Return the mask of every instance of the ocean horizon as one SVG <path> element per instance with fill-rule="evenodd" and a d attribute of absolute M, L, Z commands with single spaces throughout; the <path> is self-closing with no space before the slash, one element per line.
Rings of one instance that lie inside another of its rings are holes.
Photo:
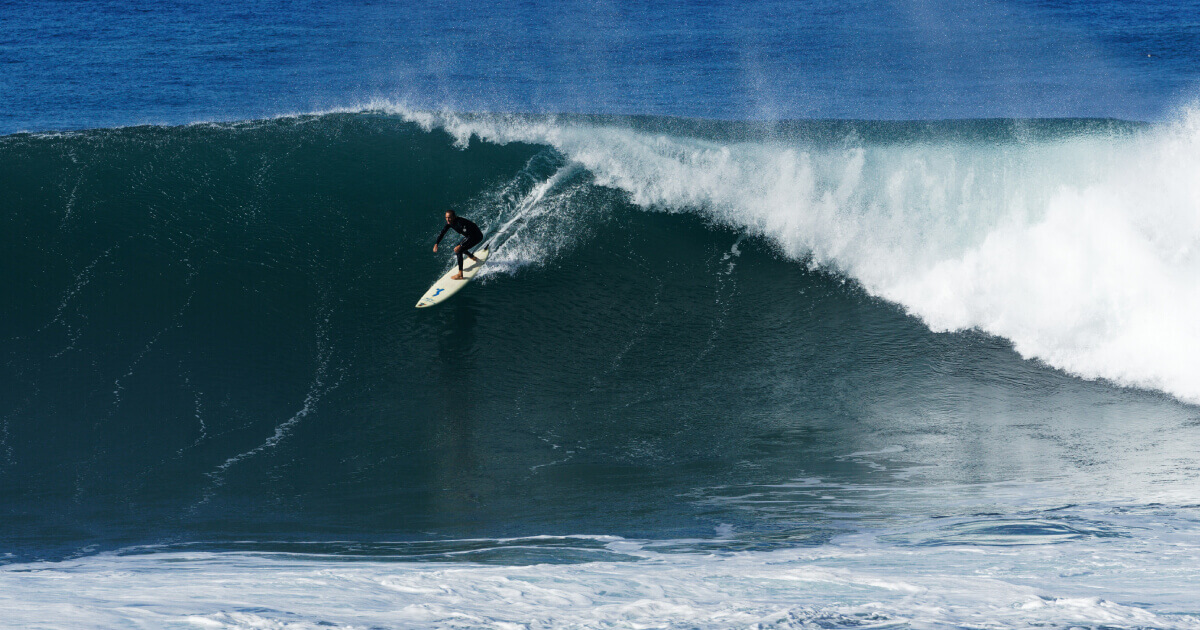
<path fill-rule="evenodd" d="M 477 3 L 448 5 L 376 2 L 132 3 L 0 3 L 0 494 L 0 627 L 26 628 L 1200 628 L 1200 24 L 1198 3 L 908 2 Z M 431 251 L 449 208 L 480 226 L 491 256 L 473 281 L 443 304 L 416 310 L 417 299 L 453 265 L 454 232 Z"/>

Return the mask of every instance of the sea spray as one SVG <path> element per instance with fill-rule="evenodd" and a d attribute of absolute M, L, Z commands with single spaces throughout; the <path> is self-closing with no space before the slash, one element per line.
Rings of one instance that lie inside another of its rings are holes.
<path fill-rule="evenodd" d="M 873 294 L 898 303 L 937 331 L 977 329 L 1010 339 L 1021 354 L 1079 376 L 1163 391 L 1187 401 L 1200 401 L 1200 330 L 1193 323 L 1200 299 L 1200 174 L 1200 112 L 1186 109 L 1177 122 L 1145 130 L 1086 128 L 1081 133 L 1030 139 L 1018 121 L 994 123 L 1014 130 L 1009 140 L 930 135 L 915 141 L 867 142 L 850 132 L 841 143 L 807 141 L 802 135 L 737 141 L 661 133 L 579 117 L 494 116 L 415 111 L 375 103 L 427 128 L 444 128 L 463 147 L 473 136 L 497 143 L 524 142 L 550 145 L 592 173 L 597 184 L 623 190 L 632 202 L 646 209 L 696 213 L 718 223 L 772 239 L 786 256 L 847 274 Z"/>

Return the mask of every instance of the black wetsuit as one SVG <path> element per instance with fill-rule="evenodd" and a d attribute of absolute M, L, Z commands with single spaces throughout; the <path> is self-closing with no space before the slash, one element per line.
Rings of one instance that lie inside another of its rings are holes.
<path fill-rule="evenodd" d="M 483 234 L 476 224 L 462 217 L 456 216 L 451 221 L 444 226 L 437 239 L 437 243 L 441 243 L 440 242 L 448 230 L 452 229 L 465 237 L 459 244 L 459 249 L 457 254 L 457 258 L 460 274 L 463 274 L 463 260 L 464 254 L 469 253 L 469 249 L 479 244 L 483 238 Z"/>

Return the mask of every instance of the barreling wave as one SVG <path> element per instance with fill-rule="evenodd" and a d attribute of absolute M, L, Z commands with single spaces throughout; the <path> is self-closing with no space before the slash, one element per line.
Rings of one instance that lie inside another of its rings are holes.
<path fill-rule="evenodd" d="M 430 129 L 444 129 L 463 147 L 474 138 L 496 143 L 523 142 L 549 145 L 588 170 L 598 184 L 623 190 L 632 202 L 645 209 L 695 213 L 717 223 L 771 239 L 787 257 L 809 265 L 831 268 L 856 280 L 872 294 L 901 305 L 936 331 L 976 329 L 1011 340 L 1019 353 L 1081 377 L 1163 391 L 1187 401 L 1200 402 L 1200 329 L 1193 323 L 1200 304 L 1200 124 L 1200 111 L 1185 110 L 1174 123 L 1154 127 L 1104 120 L 1010 120 L 921 123 L 862 122 L 726 124 L 666 119 L 605 119 L 557 116 L 465 115 L 374 104 Z"/>

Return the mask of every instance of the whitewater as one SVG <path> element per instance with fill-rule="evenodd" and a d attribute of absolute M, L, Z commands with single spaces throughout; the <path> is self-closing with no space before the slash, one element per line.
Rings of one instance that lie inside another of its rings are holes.
<path fill-rule="evenodd" d="M 1195 573 L 1181 566 L 1165 571 L 1138 570 L 1139 554 L 1194 550 L 1193 536 L 1133 551 L 1095 546 L 1085 556 L 1069 544 L 1049 547 L 943 547 L 915 552 L 884 548 L 868 539 L 815 549 L 711 554 L 662 554 L 637 541 L 583 537 L 556 542 L 604 549 L 624 560 L 597 558 L 585 563 L 496 566 L 475 562 L 404 563 L 295 554 L 254 554 L 172 551 L 149 555 L 102 556 L 42 565 L 0 568 L 1 602 L 8 614 L 6 623 L 21 627 L 303 628 L 806 628 L 983 628 L 1076 627 L 1188 629 L 1200 627 L 1200 616 L 1194 608 Z M 495 547 L 536 547 L 542 540 L 490 541 Z M 61 601 L 66 590 L 73 593 L 68 604 Z"/>
<path fill-rule="evenodd" d="M 443 128 L 464 148 L 473 137 L 496 143 L 523 142 L 550 145 L 594 174 L 596 183 L 624 191 L 635 204 L 649 210 L 697 213 L 711 221 L 771 239 L 785 256 L 804 264 L 832 269 L 860 283 L 872 294 L 901 305 L 935 331 L 979 330 L 1011 340 L 1019 353 L 1077 376 L 1162 391 L 1190 402 L 1200 402 L 1200 330 L 1193 319 L 1200 303 L 1200 171 L 1200 110 L 1184 109 L 1174 122 L 1140 131 L 1095 130 L 1059 138 L 1032 138 L 1014 121 L 1008 141 L 984 142 L 933 138 L 915 143 L 867 144 L 852 135 L 827 147 L 789 138 L 727 142 L 556 118 L 413 111 L 402 106 L 376 103 L 369 108 L 395 113 L 428 129 Z"/>
<path fill-rule="evenodd" d="M 1067 3 L 1020 0 L 889 2 L 324 2 L 32 2 L 0 3 L 0 628 L 44 629 L 805 628 L 1200 630 L 1200 252 L 1200 8 L 1195 0 Z M 431 249 L 447 208 L 478 223 L 496 246 L 481 276 L 432 310 L 412 305 L 452 261 Z"/>
<path fill-rule="evenodd" d="M 1195 303 L 1198 117 L 1188 109 L 1166 124 L 1087 120 L 729 122 L 678 118 L 458 113 L 374 102 L 342 110 L 256 120 L 12 135 L 0 139 L 11 283 L 4 313 L 5 407 L 0 411 L 5 555 L 0 561 L 0 608 L 12 627 L 405 628 L 1200 627 L 1197 521 Z M 444 208 L 453 206 L 500 238 L 485 275 L 451 302 L 420 316 L 411 302 L 449 263 L 428 251 Z"/>

